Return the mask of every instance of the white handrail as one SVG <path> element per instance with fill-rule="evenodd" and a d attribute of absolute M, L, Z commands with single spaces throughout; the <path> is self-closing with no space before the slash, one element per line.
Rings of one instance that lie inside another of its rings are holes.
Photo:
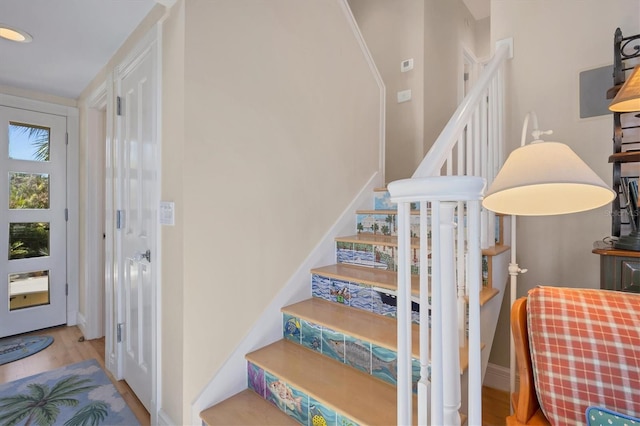
<path fill-rule="evenodd" d="M 480 104 L 488 89 L 491 83 L 498 74 L 503 64 L 510 55 L 510 49 L 508 44 L 504 43 L 498 45 L 494 57 L 488 62 L 480 76 L 468 94 L 463 101 L 458 107 L 412 176 L 417 177 L 435 176 L 440 174 L 440 170 L 462 134 L 465 128 L 470 121 L 475 111 L 476 106 Z"/>

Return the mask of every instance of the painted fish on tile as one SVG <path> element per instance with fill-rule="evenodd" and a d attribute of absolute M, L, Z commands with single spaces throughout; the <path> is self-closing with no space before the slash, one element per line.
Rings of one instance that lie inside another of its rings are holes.
<path fill-rule="evenodd" d="M 367 348 L 361 344 L 351 341 L 344 342 L 330 339 L 329 341 L 338 353 L 344 353 L 346 362 L 351 365 L 361 367 L 367 370 L 371 359 L 371 367 L 373 371 L 381 370 L 383 368 L 388 370 L 395 379 L 397 373 L 396 366 L 396 360 L 386 361 L 378 357 Z"/>
<path fill-rule="evenodd" d="M 313 405 L 309 408 L 310 412 L 311 417 L 312 416 L 311 420 L 312 422 L 312 426 L 327 426 L 327 422 L 326 420 L 318 408 L 314 405 Z"/>
<path fill-rule="evenodd" d="M 293 317 L 289 318 L 285 324 L 284 330 L 285 336 L 299 336 L 301 327 L 300 322 L 297 318 Z"/>
<path fill-rule="evenodd" d="M 294 397 L 292 393 L 290 388 L 285 383 L 280 380 L 269 383 L 268 387 L 277 400 L 279 406 L 284 410 L 284 406 L 290 410 L 298 412 L 302 412 L 301 403 L 302 405 L 302 397 Z"/>

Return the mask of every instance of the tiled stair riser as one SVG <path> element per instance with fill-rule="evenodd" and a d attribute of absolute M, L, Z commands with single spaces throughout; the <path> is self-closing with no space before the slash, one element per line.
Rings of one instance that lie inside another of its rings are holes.
<path fill-rule="evenodd" d="M 397 210 L 397 204 L 390 200 L 390 193 L 387 191 L 374 191 L 374 210 Z M 411 203 L 411 209 L 416 211 L 419 207 L 419 203 Z"/>
<path fill-rule="evenodd" d="M 388 215 L 374 215 L 370 220 L 365 217 L 373 215 L 357 215 L 356 228 L 357 232 L 366 232 L 373 233 L 372 225 L 374 220 L 378 225 L 378 232 L 384 235 L 382 231 L 382 226 L 387 226 L 390 235 L 397 236 L 397 218 L 386 219 Z M 376 191 L 374 194 L 374 210 L 397 210 L 397 204 L 391 202 L 389 193 L 385 191 Z M 412 215 L 410 219 L 411 236 L 419 236 L 419 216 Z M 500 218 L 497 214 L 495 217 L 495 242 L 499 242 L 501 223 Z M 419 210 L 419 203 L 411 203 L 411 210 Z M 362 224 L 362 229 L 357 225 Z M 465 217 L 465 227 L 466 225 L 466 215 Z"/>
<path fill-rule="evenodd" d="M 356 231 L 359 233 L 377 234 L 389 236 L 397 236 L 397 215 L 393 214 L 363 214 L 356 214 Z M 410 217 L 410 224 L 411 236 L 416 238 L 419 234 L 420 224 L 420 217 L 412 214 Z"/>
<path fill-rule="evenodd" d="M 336 259 L 338 263 L 354 264 L 367 267 L 392 271 L 397 271 L 397 260 L 398 250 L 396 246 L 372 244 L 343 241 L 336 241 Z M 418 274 L 420 266 L 420 249 L 412 247 L 411 252 L 412 256 L 411 273 Z"/>
<path fill-rule="evenodd" d="M 312 296 L 317 297 L 332 302 L 338 303 L 384 316 L 396 318 L 397 309 L 394 295 L 380 290 L 375 289 L 371 286 L 353 282 L 349 282 L 323 276 L 316 274 L 312 274 Z M 419 304 L 414 302 L 412 305 L 412 321 L 419 324 Z"/>
<path fill-rule="evenodd" d="M 318 425 L 337 426 L 358 426 L 357 423 L 345 417 L 331 408 L 326 406 L 305 393 L 291 386 L 269 372 L 250 362 L 247 363 L 248 375 L 248 387 L 267 400 L 272 403 L 282 411 L 303 425 L 314 426 Z"/>
<path fill-rule="evenodd" d="M 397 353 L 393 350 L 379 346 L 373 343 L 350 336 L 321 325 L 310 322 L 285 313 L 283 317 L 283 337 L 291 342 L 300 344 L 323 355 L 348 365 L 393 385 L 397 385 Z M 415 386 L 419 377 L 419 361 L 413 358 L 413 370 L 412 379 Z"/>

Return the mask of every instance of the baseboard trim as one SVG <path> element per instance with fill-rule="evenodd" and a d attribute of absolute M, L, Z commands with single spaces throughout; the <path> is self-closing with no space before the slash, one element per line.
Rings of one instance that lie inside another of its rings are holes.
<path fill-rule="evenodd" d="M 484 386 L 508 392 L 510 391 L 510 371 L 508 367 L 504 367 L 496 364 L 488 363 L 484 379 L 483 386 Z M 516 374 L 516 390 L 519 385 L 519 378 Z"/>
<path fill-rule="evenodd" d="M 158 411 L 157 416 L 157 425 L 160 426 L 173 426 L 177 424 L 170 418 L 168 414 L 161 409 L 161 410 Z"/>
<path fill-rule="evenodd" d="M 78 312 L 76 316 L 77 321 L 77 325 L 80 330 L 85 338 L 87 337 L 87 325 L 86 320 L 84 316 L 81 312 Z"/>

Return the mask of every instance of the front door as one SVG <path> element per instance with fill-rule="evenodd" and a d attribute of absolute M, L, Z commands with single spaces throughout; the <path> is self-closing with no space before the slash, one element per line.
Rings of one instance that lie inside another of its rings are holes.
<path fill-rule="evenodd" d="M 121 305 L 121 330 L 123 345 L 122 373 L 124 378 L 147 409 L 151 411 L 154 358 L 154 349 L 156 282 L 155 269 L 158 183 L 156 115 L 157 111 L 157 80 L 155 76 L 156 62 L 155 42 L 138 56 L 119 78 L 119 105 L 117 154 L 118 172 L 117 196 L 119 200 L 117 235 L 120 243 L 118 261 L 121 280 L 121 293 L 124 298 Z"/>
<path fill-rule="evenodd" d="M 66 274 L 66 117 L 0 106 L 0 209 L 2 213 L 0 227 L 0 337 L 23 333 L 66 323 Z"/>

